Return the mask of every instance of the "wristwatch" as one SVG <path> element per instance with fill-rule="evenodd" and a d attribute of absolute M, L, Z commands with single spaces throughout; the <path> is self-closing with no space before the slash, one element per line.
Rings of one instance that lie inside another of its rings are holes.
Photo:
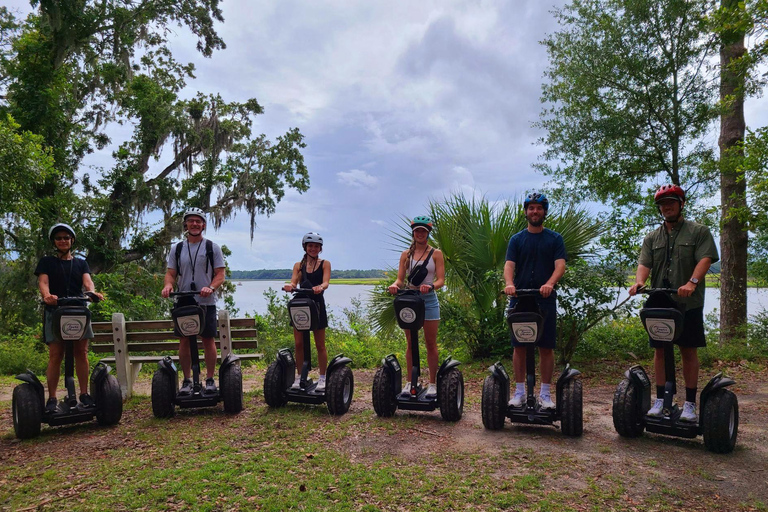
<path fill-rule="evenodd" d="M 694 284 L 697 285 L 699 284 L 699 279 L 692 277 L 689 281 Z"/>

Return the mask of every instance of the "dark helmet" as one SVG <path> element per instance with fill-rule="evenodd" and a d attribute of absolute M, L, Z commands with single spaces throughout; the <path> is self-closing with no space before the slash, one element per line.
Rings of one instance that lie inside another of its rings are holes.
<path fill-rule="evenodd" d="M 417 228 L 421 227 L 427 229 L 429 233 L 432 231 L 433 227 L 432 219 L 428 216 L 416 216 L 411 222 L 411 228 L 412 232 Z"/>
<path fill-rule="evenodd" d="M 67 224 L 62 223 L 58 223 L 50 228 L 49 233 L 49 238 L 52 243 L 55 233 L 62 231 L 66 231 L 72 238 L 73 243 L 74 243 L 76 236 L 74 231 L 72 227 Z"/>
<path fill-rule="evenodd" d="M 306 251 L 306 245 L 309 243 L 316 243 L 323 246 L 323 239 L 318 233 L 314 232 L 309 232 L 303 236 L 302 242 L 302 246 Z"/>
<path fill-rule="evenodd" d="M 548 211 L 549 203 L 547 198 L 545 194 L 537 192 L 533 192 L 528 195 L 524 201 L 524 210 L 526 210 L 530 203 L 541 204 L 545 212 Z"/>
<path fill-rule="evenodd" d="M 685 192 L 680 186 L 672 184 L 666 184 L 659 187 L 654 196 L 654 201 L 658 206 L 659 202 L 665 199 L 672 199 L 676 200 L 681 203 L 681 206 L 685 201 Z"/>

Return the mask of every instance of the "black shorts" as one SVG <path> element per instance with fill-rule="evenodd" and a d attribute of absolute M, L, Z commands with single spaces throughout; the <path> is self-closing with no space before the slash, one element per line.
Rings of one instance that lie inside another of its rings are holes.
<path fill-rule="evenodd" d="M 206 305 L 200 307 L 203 307 L 205 311 L 205 327 L 202 332 L 200 336 L 202 338 L 215 338 L 217 331 L 217 309 L 215 305 Z"/>
<path fill-rule="evenodd" d="M 706 339 L 704 329 L 703 307 L 687 310 L 684 315 L 684 321 L 683 332 L 679 339 L 673 343 L 681 347 L 693 347 L 697 348 L 706 346 Z M 663 348 L 665 342 L 661 341 L 655 341 L 649 338 L 649 343 L 652 348 Z"/>
<path fill-rule="evenodd" d="M 543 326 L 543 332 L 537 346 L 541 348 L 555 349 L 557 337 L 557 309 L 556 302 L 551 300 L 536 300 L 544 319 Z M 515 340 L 514 336 L 510 333 L 512 347 L 524 347 L 530 345 L 530 343 L 520 343 Z M 510 301 L 510 307 L 516 304 L 516 300 L 513 296 Z"/>

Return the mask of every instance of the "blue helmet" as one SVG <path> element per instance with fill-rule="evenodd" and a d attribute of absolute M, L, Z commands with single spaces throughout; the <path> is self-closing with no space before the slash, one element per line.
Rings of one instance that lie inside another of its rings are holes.
<path fill-rule="evenodd" d="M 524 209 L 527 209 L 528 205 L 532 203 L 541 204 L 546 213 L 548 211 L 549 203 L 547 198 L 545 194 L 537 192 L 533 192 L 528 195 L 524 201 Z"/>

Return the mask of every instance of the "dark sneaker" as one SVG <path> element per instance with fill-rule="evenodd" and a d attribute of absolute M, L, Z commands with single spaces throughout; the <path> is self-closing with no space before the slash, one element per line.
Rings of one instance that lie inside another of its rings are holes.
<path fill-rule="evenodd" d="M 88 408 L 95 407 L 95 403 L 92 397 L 87 393 L 84 393 L 80 395 L 79 400 L 79 406 L 82 408 Z"/>
<path fill-rule="evenodd" d="M 205 394 L 216 394 L 217 392 L 217 388 L 215 384 L 215 382 L 213 378 L 208 378 L 207 377 L 205 386 L 204 391 Z"/>
<path fill-rule="evenodd" d="M 59 408 L 58 405 L 58 401 L 56 398 L 52 397 L 50 398 L 49 398 L 46 404 L 46 408 L 45 408 L 47 413 L 53 413 L 58 412 Z"/>
<path fill-rule="evenodd" d="M 191 379 L 184 379 L 182 385 L 181 389 L 179 391 L 179 395 L 184 395 L 184 396 L 193 394 L 192 393 L 193 387 L 193 383 Z"/>

